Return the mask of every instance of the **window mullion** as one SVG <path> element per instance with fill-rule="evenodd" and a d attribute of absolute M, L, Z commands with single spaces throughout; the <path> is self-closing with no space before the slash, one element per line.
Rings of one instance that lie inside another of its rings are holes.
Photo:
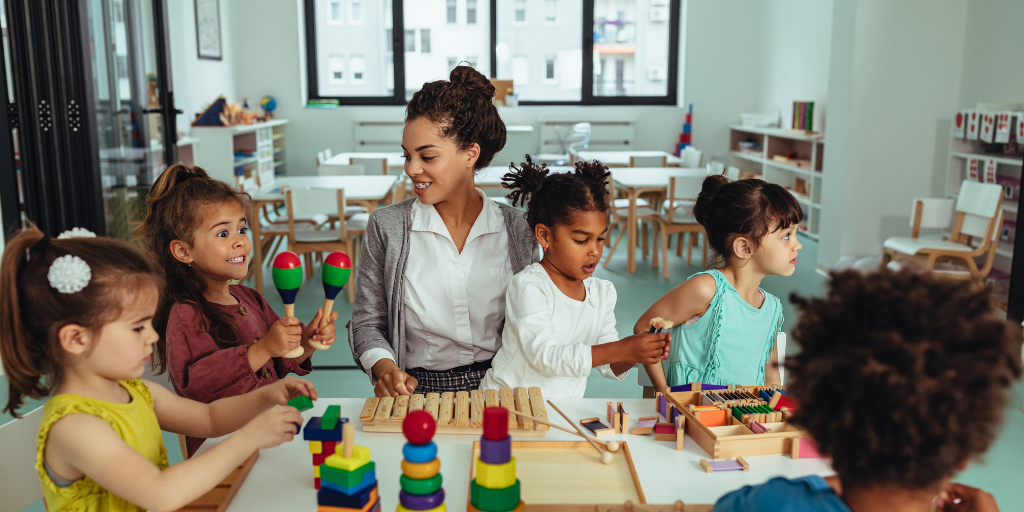
<path fill-rule="evenodd" d="M 589 105 L 594 103 L 593 86 L 593 44 L 594 1 L 583 0 L 582 33 L 582 85 L 580 105 Z"/>

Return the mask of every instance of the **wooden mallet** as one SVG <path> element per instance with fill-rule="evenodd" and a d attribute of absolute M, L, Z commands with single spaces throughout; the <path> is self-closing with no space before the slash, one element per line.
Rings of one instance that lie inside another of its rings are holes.
<path fill-rule="evenodd" d="M 588 441 L 600 455 L 600 459 L 603 464 L 611 464 L 613 457 L 611 453 L 602 451 L 593 440 L 586 436 L 579 426 L 577 425 L 555 405 L 549 400 L 546 402 L 569 423 L 576 429 L 580 436 L 587 438 Z"/>
<path fill-rule="evenodd" d="M 295 318 L 294 307 L 296 297 L 303 280 L 303 273 L 301 259 L 294 252 L 286 251 L 276 255 L 273 263 L 272 276 L 275 286 L 281 297 L 284 304 L 285 316 Z M 304 351 L 301 346 L 283 355 L 283 357 L 290 358 L 300 357 Z"/>
<path fill-rule="evenodd" d="M 514 410 L 508 409 L 509 413 L 524 417 L 538 423 L 546 425 L 583 438 L 592 441 L 605 448 L 610 452 L 617 452 L 620 447 L 619 442 L 614 440 L 608 441 L 607 442 L 582 434 L 577 431 L 569 429 L 529 415 Z"/>
<path fill-rule="evenodd" d="M 345 252 L 336 251 L 329 254 L 324 260 L 322 267 L 322 278 L 325 295 L 323 310 L 319 325 L 320 330 L 326 328 L 336 297 L 346 284 L 351 274 L 351 260 Z M 320 350 L 330 349 L 330 345 L 326 345 L 314 340 L 310 340 L 310 345 Z"/>

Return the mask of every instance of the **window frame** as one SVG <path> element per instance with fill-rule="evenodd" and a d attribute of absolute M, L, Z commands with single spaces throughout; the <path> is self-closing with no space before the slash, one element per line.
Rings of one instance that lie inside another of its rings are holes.
<path fill-rule="evenodd" d="M 594 2 L 583 0 L 582 55 L 582 77 L 581 96 L 579 100 L 521 100 L 518 105 L 525 106 L 676 106 L 678 101 L 679 59 L 679 35 L 681 12 L 681 0 L 668 0 L 669 16 L 669 34 L 667 90 L 664 96 L 594 96 L 593 36 Z M 316 45 L 316 0 L 304 0 L 305 24 L 307 100 L 337 100 L 339 105 L 406 105 L 405 74 L 405 55 L 404 0 L 392 0 L 392 58 L 394 73 L 394 83 L 393 94 L 389 96 L 329 96 L 319 94 L 317 57 L 319 50 Z M 497 76 L 497 0 L 477 0 L 490 2 L 490 74 L 492 78 Z M 420 34 L 416 33 L 413 39 L 417 39 Z M 513 19 L 510 23 L 519 26 Z M 402 52 L 393 51 L 402 47 Z"/>

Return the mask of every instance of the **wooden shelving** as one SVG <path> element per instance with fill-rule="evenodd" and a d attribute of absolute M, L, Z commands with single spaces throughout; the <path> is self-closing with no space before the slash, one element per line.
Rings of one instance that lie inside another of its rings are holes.
<path fill-rule="evenodd" d="M 268 177 L 286 172 L 284 153 L 286 146 L 285 130 L 288 120 L 278 119 L 250 125 L 239 125 L 228 127 L 192 127 L 192 135 L 200 137 L 201 141 L 195 147 L 195 163 L 209 172 L 213 177 L 232 184 L 239 183 L 237 171 L 240 167 L 244 176 L 254 176 Z M 244 153 L 253 155 L 236 159 L 235 153 Z"/>

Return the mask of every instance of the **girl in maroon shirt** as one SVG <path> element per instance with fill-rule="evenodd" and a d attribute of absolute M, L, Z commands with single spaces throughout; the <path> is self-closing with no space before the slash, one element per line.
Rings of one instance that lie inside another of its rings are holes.
<path fill-rule="evenodd" d="M 312 340 L 328 345 L 335 342 L 335 311 L 324 329 L 318 329 L 322 310 L 306 326 L 294 318 L 280 318 L 258 292 L 245 286 L 228 284 L 245 278 L 248 269 L 250 246 L 246 225 L 249 211 L 249 195 L 213 178 L 200 168 L 174 164 L 164 172 L 153 186 L 147 198 L 148 216 L 135 230 L 136 237 L 150 251 L 167 273 L 167 287 L 153 322 L 161 336 L 153 355 L 153 365 L 158 373 L 169 370 L 170 381 L 179 395 L 206 403 L 225 397 L 239 395 L 275 382 L 291 373 L 306 375 L 311 371 Z M 189 457 L 201 445 L 204 439 L 188 437 L 186 441 Z M 299 346 L 303 348 L 302 356 L 283 359 L 284 354 Z"/>

